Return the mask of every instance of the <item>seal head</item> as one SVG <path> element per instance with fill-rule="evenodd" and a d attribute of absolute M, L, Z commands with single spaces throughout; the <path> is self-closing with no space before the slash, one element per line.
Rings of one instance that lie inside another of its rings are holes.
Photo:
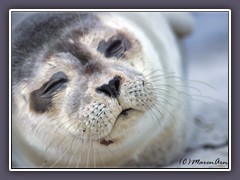
<path fill-rule="evenodd" d="M 107 14 L 83 13 L 40 13 L 32 15 L 20 23 L 13 31 L 12 61 L 13 131 L 13 147 L 21 156 L 24 162 L 18 158 L 14 159 L 17 166 L 50 167 L 95 167 L 118 166 L 128 161 L 134 154 L 139 152 L 147 145 L 154 134 L 165 126 L 161 125 L 169 115 L 163 111 L 169 107 L 171 100 L 167 101 L 166 96 L 173 89 L 168 90 L 164 84 L 169 84 L 160 71 L 156 71 L 158 75 L 154 74 L 155 65 L 160 70 L 164 66 L 154 49 L 154 47 L 142 31 L 129 22 L 118 17 Z M 153 78 L 158 76 L 158 80 Z"/>

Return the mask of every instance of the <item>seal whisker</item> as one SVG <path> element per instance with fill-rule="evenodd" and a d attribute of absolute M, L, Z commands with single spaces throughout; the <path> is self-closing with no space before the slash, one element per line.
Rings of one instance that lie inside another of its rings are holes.
<path fill-rule="evenodd" d="M 73 165 L 71 165 L 73 160 L 75 157 L 75 156 L 77 153 L 78 148 L 75 147 L 74 149 L 74 153 L 73 151 L 72 156 L 70 156 L 69 161 L 67 165 L 67 168 L 71 167 Z M 70 148 L 71 146 L 71 152 L 73 148 L 74 147 L 72 147 L 74 142 L 76 139 L 76 137 L 74 137 L 71 143 Z M 78 141 L 78 140 L 77 139 L 77 141 Z M 78 144 L 78 143 L 77 142 L 77 144 Z"/>
<path fill-rule="evenodd" d="M 160 122 L 158 117 L 156 113 L 153 111 L 155 110 L 149 107 L 147 106 L 149 105 L 146 105 L 149 111 L 150 111 L 150 115 L 152 115 L 153 114 L 155 118 L 156 118 L 159 125 L 161 126 L 161 122 Z M 163 118 L 163 116 L 162 112 L 158 109 L 155 109 L 158 111 L 162 118 Z M 155 107 L 157 105 L 154 104 L 151 106 Z M 155 121 L 154 118 L 153 119 L 152 117 L 153 121 Z"/>
<path fill-rule="evenodd" d="M 184 81 L 184 79 L 180 77 L 175 75 L 175 73 L 171 72 L 167 73 L 152 75 L 148 76 L 150 75 L 144 75 L 146 79 L 150 80 L 151 81 L 155 81 L 156 79 L 159 80 L 168 79 L 172 79 Z"/>
<path fill-rule="evenodd" d="M 82 160 L 83 163 L 82 153 L 83 155 L 83 150 L 84 150 L 87 139 L 83 137 L 81 140 L 83 141 L 80 153 L 79 152 L 79 156 L 77 160 L 77 164 L 76 166 L 78 169 Z"/>
<path fill-rule="evenodd" d="M 85 169 L 86 167 L 87 169 L 90 163 L 89 160 L 90 162 L 89 158 L 90 158 L 91 144 L 91 139 L 88 139 L 89 143 L 88 144 L 87 156 Z"/>
<path fill-rule="evenodd" d="M 65 148 L 63 152 L 57 157 L 56 161 L 52 163 L 49 167 L 52 168 L 54 168 L 64 156 L 67 152 L 68 148 L 69 147 Z"/>
<path fill-rule="evenodd" d="M 96 168 L 96 154 L 94 146 L 93 142 L 92 144 L 91 142 L 91 146 L 93 150 L 93 167 Z"/>

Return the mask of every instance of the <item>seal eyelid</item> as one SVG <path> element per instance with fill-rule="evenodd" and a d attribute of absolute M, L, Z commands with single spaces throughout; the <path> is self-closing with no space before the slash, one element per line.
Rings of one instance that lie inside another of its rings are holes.
<path fill-rule="evenodd" d="M 111 39 L 106 42 L 105 40 L 100 41 L 98 45 L 97 49 L 100 53 L 104 54 L 104 56 L 108 58 L 112 57 L 121 58 L 126 50 L 126 43 L 124 38 L 120 37 L 116 38 L 116 37 L 113 39 Z"/>
<path fill-rule="evenodd" d="M 125 46 L 122 40 L 118 39 L 114 40 L 108 45 L 108 46 L 105 53 L 106 53 L 105 55 L 106 57 L 110 57 L 114 56 L 118 58 L 122 55 L 125 50 Z"/>
<path fill-rule="evenodd" d="M 64 84 L 68 81 L 67 77 L 63 72 L 59 72 L 55 74 L 50 78 L 50 80 L 49 81 L 45 83 L 43 89 L 42 94 L 45 95 L 51 94 L 57 90 Z"/>
<path fill-rule="evenodd" d="M 56 80 L 52 80 L 48 82 L 47 83 L 43 91 L 43 94 L 47 94 L 51 93 L 55 91 L 60 87 L 66 82 L 68 81 L 65 79 L 58 79 Z"/>

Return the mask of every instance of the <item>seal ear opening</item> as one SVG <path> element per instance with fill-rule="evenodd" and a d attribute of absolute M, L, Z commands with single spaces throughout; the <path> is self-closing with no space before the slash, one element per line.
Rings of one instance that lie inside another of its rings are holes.
<path fill-rule="evenodd" d="M 164 15 L 166 19 L 170 26 L 179 38 L 182 38 L 188 35 L 193 31 L 194 27 L 194 20 L 192 14 L 188 12 L 163 12 L 162 14 Z"/>

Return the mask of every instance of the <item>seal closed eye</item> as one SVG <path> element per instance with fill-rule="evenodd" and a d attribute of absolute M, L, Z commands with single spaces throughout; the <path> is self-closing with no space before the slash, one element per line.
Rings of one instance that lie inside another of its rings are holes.
<path fill-rule="evenodd" d="M 178 38 L 162 13 L 94 13 L 66 12 L 58 13 L 54 12 L 42 13 L 31 14 L 12 29 L 12 115 L 13 163 L 14 167 L 61 168 L 110 167 L 139 167 L 162 165 L 169 163 L 178 157 L 183 151 L 186 146 L 189 137 L 188 120 L 187 114 L 184 110 L 187 102 L 179 92 L 183 91 L 181 84 L 178 77 L 182 77 L 181 57 L 177 43 Z M 174 76 L 168 77 L 171 72 Z"/>
<path fill-rule="evenodd" d="M 31 109 L 35 111 L 40 113 L 44 113 L 46 111 L 50 108 L 52 104 L 52 100 L 55 94 L 59 91 L 65 88 L 66 88 L 66 84 L 65 84 L 68 80 L 66 75 L 62 72 L 58 72 L 53 75 L 52 76 L 49 81 L 43 84 L 41 88 L 33 91 L 30 95 L 30 105 Z"/>
<path fill-rule="evenodd" d="M 115 37 L 110 39 L 106 42 L 105 40 L 100 41 L 98 46 L 97 50 L 105 55 L 105 57 L 109 58 L 110 57 L 114 57 L 118 58 L 122 57 L 125 51 L 130 48 L 130 44 L 127 40 L 120 36 L 119 37 Z"/>

